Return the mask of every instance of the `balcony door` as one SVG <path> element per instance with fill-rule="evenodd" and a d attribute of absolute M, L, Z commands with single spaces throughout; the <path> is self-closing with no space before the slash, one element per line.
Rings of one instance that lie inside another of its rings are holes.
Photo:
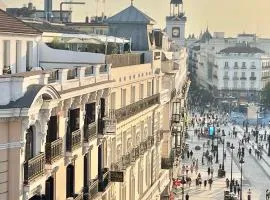
<path fill-rule="evenodd" d="M 70 127 L 70 131 L 72 132 L 78 130 L 80 127 L 80 109 L 78 108 L 76 109 L 74 109 L 70 110 L 70 115 L 69 117 L 70 121 L 69 125 Z"/>
<path fill-rule="evenodd" d="M 50 177 L 46 180 L 45 185 L 45 196 L 46 198 L 44 199 L 49 200 L 54 200 L 54 188 L 55 190 L 54 185 L 54 179 L 53 177 Z"/>
<path fill-rule="evenodd" d="M 94 103 L 89 103 L 91 104 L 86 104 L 85 107 L 86 112 L 85 116 L 85 120 L 87 121 L 85 121 L 87 125 L 92 123 L 96 121 L 95 119 L 96 117 L 96 104 Z"/>
<path fill-rule="evenodd" d="M 69 197 L 74 197 L 75 180 L 75 176 L 74 165 L 70 164 L 67 166 L 66 173 L 66 195 L 67 199 Z"/>
<path fill-rule="evenodd" d="M 103 133 L 104 125 L 103 119 L 105 116 L 105 100 L 106 99 L 102 98 L 100 100 L 100 108 L 98 116 L 99 120 L 98 118 L 98 132 L 102 134 Z"/>
<path fill-rule="evenodd" d="M 49 121 L 48 122 L 48 128 L 46 138 L 46 142 L 49 143 L 54 141 L 57 140 L 58 136 L 58 120 L 57 116 L 51 116 Z"/>
<path fill-rule="evenodd" d="M 26 138 L 25 151 L 25 161 L 26 161 L 34 157 L 34 137 L 33 128 L 32 126 L 27 130 L 26 134 Z"/>
<path fill-rule="evenodd" d="M 90 161 L 89 156 L 90 156 L 89 152 L 85 154 L 84 157 L 84 187 L 88 189 L 89 185 L 90 172 L 91 172 L 90 168 L 90 164 L 89 159 Z"/>

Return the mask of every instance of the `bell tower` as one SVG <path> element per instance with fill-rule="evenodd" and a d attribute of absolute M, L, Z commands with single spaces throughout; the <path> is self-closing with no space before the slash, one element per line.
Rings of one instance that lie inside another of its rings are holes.
<path fill-rule="evenodd" d="M 166 31 L 171 40 L 178 46 L 184 46 L 185 44 L 185 26 L 186 20 L 187 20 L 183 11 L 183 4 L 182 0 L 171 0 L 170 3 L 170 15 L 166 17 Z"/>

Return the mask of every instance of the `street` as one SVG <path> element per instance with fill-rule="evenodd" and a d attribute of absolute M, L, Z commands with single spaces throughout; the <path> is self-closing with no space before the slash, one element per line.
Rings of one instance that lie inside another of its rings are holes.
<path fill-rule="evenodd" d="M 222 152 L 223 150 L 221 142 L 218 146 L 219 157 L 218 162 L 219 163 L 215 163 L 216 159 L 214 156 L 213 162 L 213 166 L 214 172 L 212 189 L 210 190 L 208 185 L 204 188 L 203 183 L 201 187 L 195 185 L 196 174 L 189 172 L 189 176 L 191 176 L 192 181 L 190 189 L 186 183 L 184 193 L 185 196 L 188 192 L 190 199 L 201 199 L 224 199 L 224 190 L 226 190 L 226 178 L 230 180 L 231 172 L 231 149 L 226 147 L 227 142 L 233 143 L 235 147 L 233 154 L 232 177 L 240 183 L 240 168 L 239 159 L 237 156 L 237 152 L 239 145 L 239 140 L 243 138 L 244 131 L 241 127 L 235 126 L 238 133 L 237 138 L 228 135 L 229 131 L 232 132 L 233 126 L 231 123 L 226 126 L 221 126 L 220 129 L 224 129 L 226 135 L 225 140 L 225 144 L 226 158 L 224 162 L 224 166 L 226 173 L 226 177 L 220 178 L 217 177 L 217 172 L 220 164 L 222 164 L 223 155 Z M 245 154 L 243 168 L 243 200 L 247 200 L 248 190 L 251 189 L 251 199 L 261 200 L 265 200 L 265 193 L 266 189 L 270 187 L 270 159 L 267 155 L 265 150 L 264 152 L 262 161 L 255 157 L 254 150 L 250 156 L 248 150 L 251 146 L 251 144 L 245 144 Z M 202 138 L 198 139 L 198 137 L 194 135 L 194 129 L 190 127 L 189 132 L 189 137 L 186 141 L 187 144 L 189 144 L 189 150 L 193 150 L 193 157 L 199 160 L 199 168 L 198 172 L 201 173 L 202 180 L 206 180 L 209 178 L 207 172 L 208 165 L 205 158 L 204 165 L 202 165 L 202 161 L 203 148 L 200 150 L 195 150 L 195 146 L 203 147 L 203 143 L 207 143 L 208 138 Z M 192 162 L 191 157 L 189 160 L 186 155 L 182 162 L 180 169 L 184 165 L 190 166 Z M 182 194 L 178 194 L 176 199 L 182 199 Z M 252 143 L 256 140 L 252 137 L 250 143 Z M 211 150 L 211 144 L 207 149 Z M 199 127 L 196 124 L 194 128 Z M 203 150 L 206 151 L 207 147 Z"/>

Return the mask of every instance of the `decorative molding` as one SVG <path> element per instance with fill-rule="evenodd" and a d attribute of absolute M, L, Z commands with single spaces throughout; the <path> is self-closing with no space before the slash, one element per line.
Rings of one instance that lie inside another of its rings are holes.
<path fill-rule="evenodd" d="M 0 150 L 10 149 L 15 148 L 22 148 L 24 145 L 24 141 L 23 140 L 21 141 L 6 143 L 4 143 L 0 144 Z"/>

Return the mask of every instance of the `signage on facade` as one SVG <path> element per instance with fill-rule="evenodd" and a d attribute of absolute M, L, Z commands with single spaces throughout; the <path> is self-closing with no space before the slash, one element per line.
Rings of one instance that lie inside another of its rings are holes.
<path fill-rule="evenodd" d="M 111 171 L 110 174 L 111 182 L 124 182 L 124 173 L 120 171 Z"/>

